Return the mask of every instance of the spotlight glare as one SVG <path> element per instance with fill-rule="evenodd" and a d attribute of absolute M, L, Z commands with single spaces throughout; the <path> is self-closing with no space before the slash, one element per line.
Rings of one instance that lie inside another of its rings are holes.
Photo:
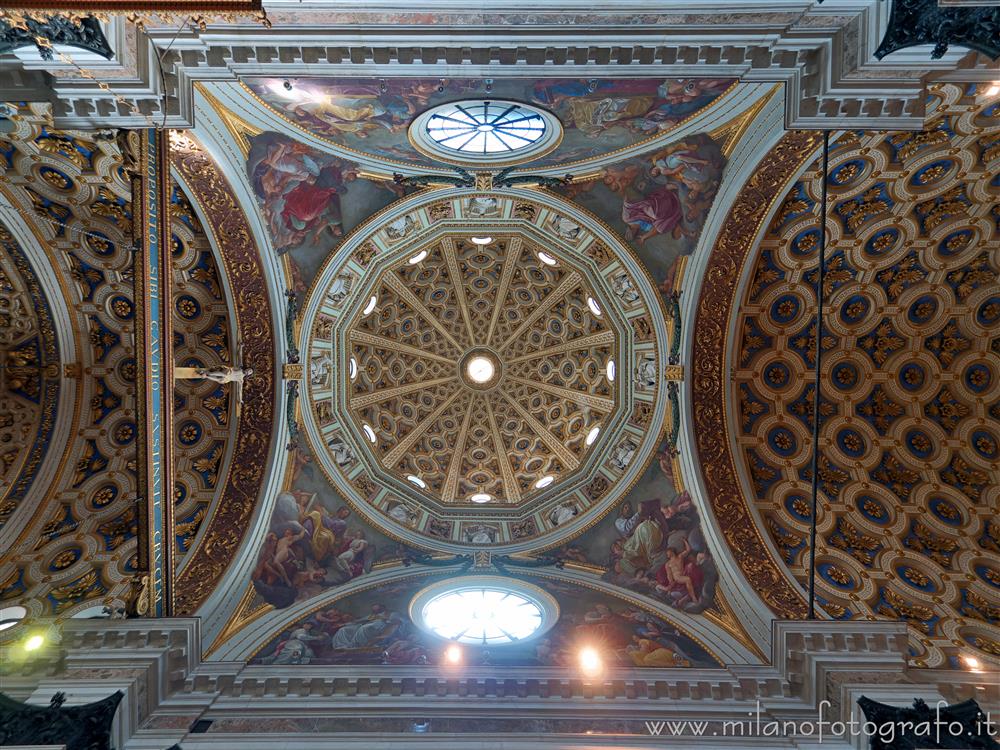
<path fill-rule="evenodd" d="M 995 81 L 986 89 L 985 94 L 988 97 L 992 97 L 997 96 L 1000 92 L 1000 81 Z"/>
<path fill-rule="evenodd" d="M 451 664 L 459 664 L 462 660 L 462 649 L 456 645 L 451 645 L 446 649 L 445 656 L 447 662 Z"/>
<path fill-rule="evenodd" d="M 44 636 L 37 634 L 27 638 L 24 644 L 24 649 L 27 651 L 35 651 L 41 648 L 45 640 Z"/>
<path fill-rule="evenodd" d="M 975 670 L 980 668 L 981 664 L 978 658 L 970 655 L 963 655 L 962 660 L 968 668 Z"/>
<path fill-rule="evenodd" d="M 584 647 L 579 653 L 579 662 L 581 670 L 588 676 L 594 676 L 600 673 L 603 668 L 603 662 L 598 652 L 593 647 Z"/>

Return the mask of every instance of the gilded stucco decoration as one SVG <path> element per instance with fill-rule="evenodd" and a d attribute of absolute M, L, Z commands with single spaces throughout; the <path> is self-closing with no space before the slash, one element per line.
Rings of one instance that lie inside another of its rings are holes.
<path fill-rule="evenodd" d="M 130 189 L 120 170 L 121 160 L 113 141 L 96 139 L 92 134 L 52 131 L 43 105 L 29 105 L 17 113 L 14 131 L 0 136 L 0 170 L 4 178 L 2 190 L 14 208 L 0 210 L 6 224 L 15 221 L 25 223 L 50 258 L 74 332 L 76 351 L 60 352 L 59 387 L 76 390 L 70 433 L 54 435 L 46 457 L 58 463 L 48 487 L 31 486 L 31 499 L 38 505 L 33 514 L 23 514 L 17 527 L 4 527 L 5 546 L 0 566 L 0 601 L 24 603 L 31 615 L 67 615 L 96 603 L 121 604 L 135 569 L 135 360 L 131 342 L 133 318 L 131 249 L 125 239 L 131 235 Z M 44 372 L 54 376 L 48 362 Z M 8 519 L 18 511 L 12 507 Z"/>
<path fill-rule="evenodd" d="M 983 103 L 953 84 L 933 89 L 935 113 L 924 133 L 848 133 L 837 140 L 831 153 L 825 324 L 822 367 L 817 582 L 818 602 L 832 618 L 897 618 L 910 626 L 912 663 L 922 666 L 961 666 L 956 657 L 963 652 L 996 664 L 1000 653 L 1000 346 L 1000 105 Z M 733 409 L 726 415 L 763 529 L 783 563 L 801 583 L 807 578 L 810 501 L 818 202 L 822 177 L 815 162 L 781 199 L 780 207 L 751 258 L 749 281 L 738 302 L 732 382 L 727 386 Z M 699 443 L 709 439 L 700 423 Z"/>
<path fill-rule="evenodd" d="M 174 536 L 176 565 L 181 565 L 211 509 L 213 500 L 219 495 L 228 469 L 227 456 L 235 427 L 237 406 L 228 387 L 213 381 L 177 379 L 174 384 L 174 494 Z M 187 197 L 176 184 L 171 197 L 172 244 L 171 253 L 174 271 L 173 331 L 174 335 L 174 360 L 179 366 L 213 368 L 233 365 L 232 323 L 218 264 L 207 234 Z"/>
<path fill-rule="evenodd" d="M 51 305 L 35 271 L 16 240 L 6 228 L 0 225 L 0 528 L 4 525 L 28 493 L 51 445 L 61 384 L 60 355 Z"/>
<path fill-rule="evenodd" d="M 417 546 L 454 552 L 482 545 L 512 551 L 556 543 L 603 516 L 636 479 L 656 445 L 665 415 L 666 326 L 658 293 L 631 252 L 593 217 L 557 197 L 533 191 L 494 193 L 449 190 L 412 196 L 355 231 L 323 267 L 302 309 L 308 372 L 304 395 L 306 431 L 320 465 L 357 511 L 392 536 Z M 476 381 L 476 360 L 486 362 L 486 376 Z"/>
<path fill-rule="evenodd" d="M 220 580 L 242 540 L 265 481 L 275 419 L 275 355 L 276 343 L 270 299 L 261 266 L 261 257 L 242 208 L 232 188 L 208 155 L 199 145 L 182 134 L 174 133 L 171 142 L 171 159 L 186 195 L 204 210 L 206 230 L 221 254 L 220 271 L 225 275 L 233 292 L 235 327 L 241 342 L 243 361 L 253 364 L 254 376 L 246 381 L 243 391 L 244 403 L 232 442 L 233 455 L 225 478 L 215 477 L 223 491 L 201 522 L 204 527 L 186 555 L 175 582 L 177 615 L 192 614 L 206 599 Z M 230 347 L 234 333 L 230 330 Z"/>

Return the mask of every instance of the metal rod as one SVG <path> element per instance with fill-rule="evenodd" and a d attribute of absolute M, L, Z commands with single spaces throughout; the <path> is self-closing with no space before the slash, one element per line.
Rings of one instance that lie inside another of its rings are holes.
<path fill-rule="evenodd" d="M 824 281 L 827 228 L 827 192 L 829 157 L 829 131 L 824 131 L 822 169 L 820 222 L 821 226 L 818 255 L 817 292 L 817 309 L 815 341 L 815 363 L 813 409 L 811 515 L 809 554 L 808 619 L 816 619 L 815 600 L 816 566 L 816 549 L 818 516 L 820 407 L 821 367 L 823 328 Z"/>

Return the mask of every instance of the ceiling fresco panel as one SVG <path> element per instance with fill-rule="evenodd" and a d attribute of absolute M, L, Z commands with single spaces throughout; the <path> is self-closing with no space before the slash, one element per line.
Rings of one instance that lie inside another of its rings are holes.
<path fill-rule="evenodd" d="M 573 667 L 580 648 L 588 646 L 599 650 L 609 666 L 649 668 L 718 667 L 721 663 L 695 639 L 664 617 L 613 594 L 567 581 L 533 576 L 530 581 L 557 600 L 560 618 L 551 630 L 530 641 L 487 647 L 474 644 L 463 647 L 463 665 Z M 413 594 L 441 576 L 426 576 L 395 581 L 338 599 L 317 608 L 269 639 L 253 656 L 252 664 L 307 664 L 320 665 L 353 664 L 428 665 L 445 663 L 445 649 L 451 642 L 422 631 L 410 616 Z"/>
<path fill-rule="evenodd" d="M 657 139 L 719 98 L 735 84 L 734 79 L 580 78 L 520 79 L 442 78 L 388 78 L 384 79 L 362 78 L 246 78 L 243 83 L 268 106 L 298 126 L 355 151 L 406 164 L 431 163 L 407 138 L 407 128 L 417 115 L 433 107 L 451 101 L 480 98 L 525 102 L 545 109 L 559 118 L 565 132 L 558 149 L 535 162 L 536 167 L 562 166 L 599 157 Z"/>

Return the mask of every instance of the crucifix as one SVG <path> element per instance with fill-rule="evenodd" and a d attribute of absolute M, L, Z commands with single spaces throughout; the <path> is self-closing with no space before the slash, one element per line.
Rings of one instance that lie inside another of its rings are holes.
<path fill-rule="evenodd" d="M 235 367 L 231 366 L 207 367 L 190 367 L 174 366 L 173 371 L 174 379 L 182 379 L 202 381 L 209 380 L 222 384 L 232 384 L 237 407 L 237 414 L 240 413 L 243 402 L 243 387 L 245 380 L 253 375 L 253 369 L 245 366 Z M 237 345 L 237 359 L 242 359 L 242 342 Z"/>

